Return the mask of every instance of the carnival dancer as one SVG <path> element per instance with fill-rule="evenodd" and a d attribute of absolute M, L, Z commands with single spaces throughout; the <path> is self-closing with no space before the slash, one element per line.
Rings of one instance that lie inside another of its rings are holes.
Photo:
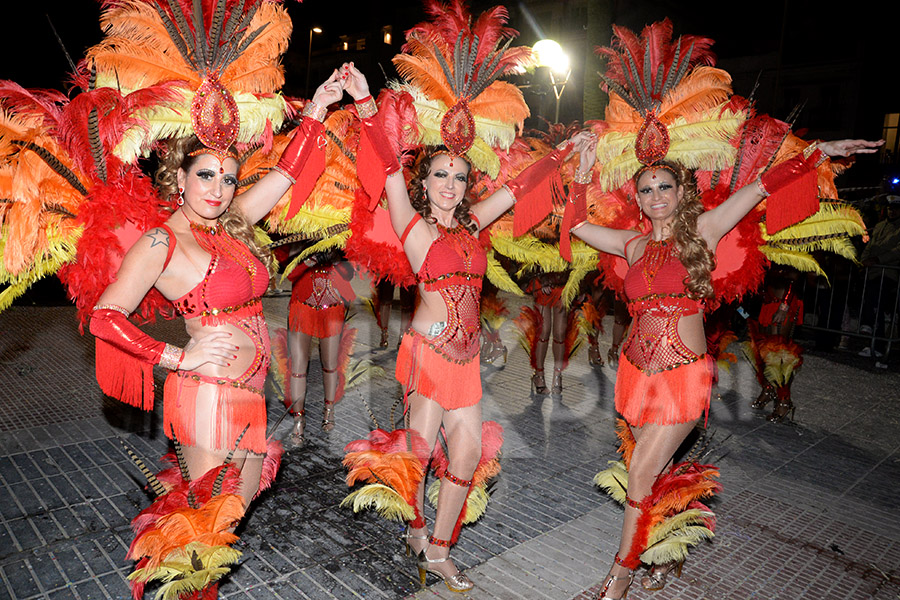
<path fill-rule="evenodd" d="M 450 547 L 457 537 L 473 476 L 482 454 L 482 422 L 479 356 L 479 298 L 486 265 L 486 254 L 475 234 L 513 206 L 517 197 L 554 171 L 573 145 L 576 152 L 586 148 L 591 134 L 579 133 L 565 147 L 537 163 L 489 197 L 472 207 L 469 193 L 472 177 L 470 162 L 446 146 L 426 148 L 419 157 L 408 188 L 396 158 L 378 151 L 387 178 L 384 184 L 391 221 L 417 279 L 420 302 L 399 349 L 396 374 L 405 389 L 409 424 L 433 449 L 441 429 L 446 440 L 450 461 L 440 486 L 435 523 L 430 534 L 421 515 L 425 492 L 424 477 L 417 492 L 417 517 L 406 534 L 410 548 L 417 553 L 421 578 L 428 571 L 441 577 L 452 591 L 466 591 L 474 586 L 467 576 L 459 571 L 449 557 Z M 374 147 L 390 150 L 383 130 L 375 115 L 377 110 L 364 75 L 351 65 L 343 65 L 341 72 L 347 74 L 345 88 L 355 100 Z"/>
<path fill-rule="evenodd" d="M 533 360 L 532 391 L 538 395 L 545 395 L 550 391 L 558 396 L 562 391 L 562 374 L 566 360 L 565 354 L 569 320 L 568 316 L 569 312 L 563 304 L 562 299 L 563 286 L 565 285 L 566 273 L 541 273 L 532 278 L 525 291 L 530 292 L 534 298 L 535 309 L 539 316 L 540 330 L 532 348 Z M 553 377 L 551 386 L 548 391 L 544 374 L 544 364 L 551 335 L 553 336 Z"/>
<path fill-rule="evenodd" d="M 776 265 L 767 273 L 761 306 L 758 318 L 748 320 L 749 346 L 747 354 L 754 368 L 761 387 L 760 395 L 750 404 L 753 409 L 764 409 L 770 400 L 774 402 L 773 411 L 766 418 L 772 422 L 781 422 L 788 418 L 793 419 L 794 409 L 790 389 L 794 376 L 803 364 L 803 348 L 793 340 L 795 326 L 803 323 L 803 300 L 794 291 L 794 284 L 799 274 L 796 270 Z"/>
<path fill-rule="evenodd" d="M 319 339 L 319 355 L 323 375 L 324 401 L 322 429 L 327 432 L 332 430 L 335 424 L 334 405 L 338 402 L 340 349 L 347 304 L 353 301 L 355 295 L 350 285 L 354 270 L 349 263 L 341 260 L 341 254 L 337 249 L 311 255 L 287 274 L 293 285 L 289 307 L 287 340 L 290 359 L 289 407 L 294 418 L 293 430 L 288 438 L 294 447 L 302 446 L 305 440 L 307 376 L 311 342 L 314 337 Z"/>
<path fill-rule="evenodd" d="M 679 510 L 697 509 L 691 518 L 711 529 L 713 514 L 696 500 L 716 492 L 715 467 L 687 462 L 666 471 L 676 451 L 708 408 L 713 372 L 706 353 L 703 317 L 706 305 L 715 300 L 712 275 L 721 239 L 766 197 L 769 232 L 784 228 L 818 211 L 816 167 L 830 157 L 875 152 L 880 143 L 855 140 L 819 143 L 759 174 L 752 170 L 747 183 L 725 195 L 707 211 L 699 200 L 693 172 L 667 155 L 691 158 L 694 165 L 722 169 L 715 162 L 735 153 L 729 143 L 718 156 L 697 157 L 690 153 L 690 125 L 712 109 L 722 121 L 711 128 L 727 131 L 734 115 L 736 124 L 748 120 L 739 100 L 720 94 L 724 80 L 719 71 L 701 65 L 688 75 L 694 87 L 678 88 L 689 65 L 710 60 L 709 40 L 688 35 L 670 43 L 671 24 L 667 21 L 647 27 L 641 37 L 617 27 L 614 48 L 601 50 L 612 58 L 605 79 L 612 93 L 607 116 L 617 115 L 615 126 L 630 132 L 601 132 L 602 156 L 611 164 L 601 164 L 599 178 L 608 192 L 630 184 L 623 176 L 623 164 L 639 165 L 630 179 L 640 218 L 650 222 L 642 231 L 605 227 L 587 222 L 586 185 L 590 176 L 576 181 L 561 231 L 571 232 L 596 249 L 627 260 L 624 289 L 634 321 L 619 364 L 615 392 L 616 407 L 629 425 L 620 435 L 625 452 L 624 524 L 615 561 L 601 588 L 600 598 L 625 598 L 636 568 L 644 561 L 654 566 L 641 581 L 647 589 L 661 589 L 669 572 L 679 572 L 687 546 L 674 544 L 651 558 L 648 553 L 652 526 L 671 515 L 662 510 L 659 497 L 670 493 Z M 590 151 L 582 154 L 580 173 L 587 176 L 597 156 Z M 702 494 L 676 490 L 686 473 Z M 734 166 L 734 181 L 755 163 Z M 645 73 L 630 71 L 627 64 L 644 64 Z M 681 558 L 659 563 L 656 558 L 667 553 Z M 633 136 L 633 145 L 623 149 L 622 135 Z M 652 57 L 642 58 L 647 47 L 659 50 Z M 754 131 L 765 137 L 764 121 Z M 711 129 L 704 120 L 702 136 Z M 668 128 L 685 127 L 674 135 Z M 689 102 L 701 98 L 699 107 Z M 784 139 L 784 127 L 776 140 Z"/>

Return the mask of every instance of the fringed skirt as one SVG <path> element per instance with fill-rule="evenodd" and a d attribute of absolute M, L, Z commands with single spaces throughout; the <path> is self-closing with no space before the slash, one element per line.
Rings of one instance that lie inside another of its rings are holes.
<path fill-rule="evenodd" d="M 345 314 L 345 307 L 342 303 L 324 308 L 318 308 L 299 302 L 291 302 L 288 319 L 289 330 L 293 332 L 302 332 L 312 337 L 321 338 L 331 337 L 340 334 L 343 327 Z"/>
<path fill-rule="evenodd" d="M 458 360 L 452 359 L 444 354 L 423 335 L 410 329 L 403 337 L 398 353 L 395 375 L 408 394 L 414 392 L 433 400 L 446 410 L 451 410 L 475 405 L 480 401 L 482 394 L 479 353 L 469 358 Z"/>
<path fill-rule="evenodd" d="M 709 355 L 703 355 L 696 361 L 649 375 L 638 369 L 623 353 L 618 369 L 615 387 L 615 407 L 630 425 L 639 427 L 649 423 L 667 425 L 694 421 L 708 411 L 715 365 Z"/>
<path fill-rule="evenodd" d="M 239 448 L 258 454 L 265 454 L 267 450 L 266 437 L 266 404 L 262 391 L 227 379 L 214 379 L 189 372 L 182 371 L 169 373 L 164 386 L 164 431 L 171 439 L 173 428 L 175 437 L 182 445 L 224 450 L 233 449 L 238 436 L 247 428 Z"/>

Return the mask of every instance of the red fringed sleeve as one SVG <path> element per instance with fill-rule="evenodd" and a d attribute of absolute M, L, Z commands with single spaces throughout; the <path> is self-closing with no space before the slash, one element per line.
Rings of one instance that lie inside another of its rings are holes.
<path fill-rule="evenodd" d="M 569 143 L 561 149 L 557 149 L 528 167 L 505 186 L 512 195 L 516 203 L 513 225 L 513 236 L 521 236 L 547 216 L 552 211 L 554 201 L 563 199 L 563 187 L 558 168 L 572 150 L 573 144 Z"/>
<path fill-rule="evenodd" d="M 327 141 L 324 135 L 324 124 L 311 117 L 305 115 L 275 168 L 293 182 L 291 200 L 288 210 L 287 219 L 293 218 L 309 196 L 317 181 L 325 169 L 325 148 Z"/>

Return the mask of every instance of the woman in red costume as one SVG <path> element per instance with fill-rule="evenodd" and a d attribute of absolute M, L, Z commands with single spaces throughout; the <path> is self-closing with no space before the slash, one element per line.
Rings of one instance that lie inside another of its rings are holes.
<path fill-rule="evenodd" d="M 573 233 L 598 250 L 625 258 L 629 266 L 624 283 L 633 325 L 621 355 L 615 389 L 616 408 L 628 422 L 636 442 L 629 467 L 624 523 L 618 551 L 599 598 L 624 599 L 646 543 L 646 534 L 637 530 L 643 499 L 650 494 L 653 483 L 672 460 L 674 454 L 709 406 L 713 369 L 707 357 L 703 325 L 704 301 L 713 295 L 711 277 L 718 241 L 762 200 L 827 157 L 874 152 L 879 143 L 846 140 L 819 144 L 817 149 L 775 166 L 754 182 L 742 188 L 717 207 L 706 212 L 697 197 L 692 172 L 677 163 L 659 160 L 641 168 L 633 177 L 639 207 L 651 226 L 647 233 L 607 228 L 586 222 L 585 186 L 575 182 Z M 653 568 L 641 583 L 649 589 L 660 589 L 668 572 L 679 565 L 671 564 Z M 593 152 L 584 152 L 580 169 L 590 169 L 596 157 Z"/>
<path fill-rule="evenodd" d="M 181 443 L 192 480 L 221 464 L 247 425 L 234 460 L 241 470 L 240 494 L 246 507 L 258 491 L 266 448 L 266 410 L 263 386 L 269 361 L 269 338 L 260 300 L 269 285 L 273 259 L 256 244 L 251 224 L 263 218 L 300 175 L 321 130 L 326 106 L 340 99 L 342 92 L 336 73 L 317 89 L 312 102 L 308 104 L 300 127 L 276 167 L 249 190 L 236 197 L 239 163 L 233 145 L 207 136 L 184 138 L 171 145 L 157 176 L 162 197 L 174 197 L 177 208 L 165 224 L 147 232 L 127 251 L 116 280 L 106 288 L 93 312 L 89 329 L 98 339 L 97 374 L 103 391 L 122 386 L 123 366 L 128 360 L 148 370 L 154 363 L 171 370 L 164 389 L 164 431 Z M 184 349 L 150 338 L 127 319 L 148 291 L 155 286 L 184 317 L 190 340 Z M 152 374 L 143 391 L 143 406 L 152 408 Z M 122 358 L 113 365 L 103 355 L 112 351 Z"/>
<path fill-rule="evenodd" d="M 450 547 L 458 532 L 461 515 L 482 450 L 482 422 L 479 347 L 479 297 L 487 263 L 485 251 L 475 235 L 514 205 L 517 195 L 558 167 L 572 143 L 531 166 L 495 193 L 472 207 L 468 196 L 472 180 L 469 163 L 440 146 L 424 150 L 414 168 L 414 174 L 408 189 L 395 156 L 381 156 L 387 178 L 385 185 L 391 222 L 418 281 L 419 304 L 398 353 L 396 376 L 406 390 L 409 427 L 419 433 L 432 449 L 442 428 L 445 435 L 450 465 L 440 487 L 435 522 L 430 534 L 421 516 L 411 523 L 406 539 L 411 549 L 417 553 L 420 578 L 428 571 L 441 577 L 452 591 L 466 591 L 474 586 L 467 576 L 460 572 L 449 557 Z M 378 148 L 389 148 L 382 128 L 375 116 L 377 110 L 364 75 L 351 65 L 343 65 L 341 72 L 346 74 L 345 87 L 356 102 L 361 117 Z M 585 148 L 592 135 L 581 132 L 572 139 L 576 152 Z M 425 486 L 424 477 L 417 495 L 417 515 L 422 515 Z"/>
<path fill-rule="evenodd" d="M 305 426 L 305 402 L 307 387 L 307 375 L 312 337 L 318 338 L 320 360 L 323 373 L 324 403 L 322 429 L 327 432 L 334 428 L 334 404 L 339 400 L 336 396 L 338 388 L 340 343 L 346 311 L 346 304 L 354 299 L 355 295 L 350 285 L 354 269 L 345 261 L 340 261 L 340 251 L 334 250 L 310 256 L 294 268 L 288 276 L 293 283 L 288 315 L 288 346 L 291 363 L 290 383 L 291 413 L 294 417 L 294 425 L 289 440 L 296 447 L 303 446 Z"/>
<path fill-rule="evenodd" d="M 565 344 L 567 332 L 568 313 L 562 301 L 562 293 L 566 278 L 566 272 L 561 273 L 543 273 L 533 278 L 525 290 L 533 295 L 536 309 L 541 316 L 541 329 L 532 350 L 534 354 L 534 370 L 532 378 L 532 389 L 535 394 L 544 395 L 548 393 L 544 372 L 544 364 L 551 335 L 553 336 L 553 355 L 554 363 L 552 384 L 550 390 L 554 394 L 560 394 L 562 390 L 562 373 L 565 362 Z"/>

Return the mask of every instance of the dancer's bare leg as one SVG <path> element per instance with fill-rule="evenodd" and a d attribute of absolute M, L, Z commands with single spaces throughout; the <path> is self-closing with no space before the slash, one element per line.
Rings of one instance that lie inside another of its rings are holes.
<path fill-rule="evenodd" d="M 444 412 L 443 421 L 449 454 L 449 473 L 463 480 L 471 480 L 481 456 L 482 412 L 480 402 L 476 405 Z M 435 538 L 441 540 L 450 540 L 454 529 L 467 497 L 469 487 L 459 486 L 444 478 L 441 484 L 433 532 Z M 450 547 L 429 545 L 426 551 L 426 557 L 433 560 L 449 557 Z M 448 559 L 446 562 L 434 563 L 429 567 L 449 576 L 456 573 L 459 569 Z"/>
<path fill-rule="evenodd" d="M 553 377 L 552 388 L 557 392 L 561 391 L 561 375 L 565 358 L 565 343 L 568 314 L 564 306 L 560 302 L 551 307 L 553 344 L 554 372 Z"/>
<path fill-rule="evenodd" d="M 443 418 L 445 410 L 437 403 L 414 392 L 408 395 L 409 410 L 408 419 L 408 427 L 419 433 L 428 445 L 429 451 L 433 450 Z M 424 539 L 411 537 L 408 541 L 410 546 L 417 554 L 426 548 L 429 533 L 427 526 L 420 528 L 410 528 L 409 532 L 410 536 L 424 536 Z M 424 476 L 418 487 L 416 500 L 418 513 L 424 515 L 424 501 L 426 485 L 426 477 Z"/>
<path fill-rule="evenodd" d="M 291 369 L 289 389 L 294 419 L 292 434 L 292 439 L 297 439 L 298 443 L 302 443 L 305 426 L 305 403 L 307 387 L 307 373 L 310 354 L 311 336 L 299 331 L 295 332 L 289 331 L 287 338 Z"/>
<path fill-rule="evenodd" d="M 319 339 L 319 350 L 320 360 L 323 370 L 324 401 L 323 418 L 323 429 L 330 431 L 334 425 L 334 404 L 339 378 L 338 366 L 341 358 L 339 354 L 341 334 Z"/>
<path fill-rule="evenodd" d="M 696 421 L 669 425 L 647 424 L 640 428 L 632 427 L 636 442 L 629 468 L 628 490 L 627 496 L 638 503 L 651 492 L 651 488 L 657 477 L 670 463 L 675 452 L 694 428 Z M 635 533 L 640 510 L 632 507 L 626 503 L 622 534 L 618 551 L 620 558 L 624 559 L 629 553 Z M 627 579 L 614 581 L 607 593 L 610 597 L 620 597 L 627 584 Z M 615 563 L 610 572 L 617 576 L 626 576 L 629 570 Z"/>

